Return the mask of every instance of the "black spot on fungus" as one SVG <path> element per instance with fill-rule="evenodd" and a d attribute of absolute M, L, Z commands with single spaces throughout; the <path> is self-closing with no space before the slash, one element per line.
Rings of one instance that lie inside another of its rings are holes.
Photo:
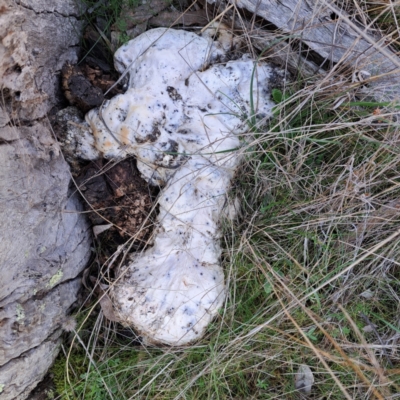
<path fill-rule="evenodd" d="M 152 130 L 151 133 L 148 134 L 141 138 L 137 137 L 135 138 L 137 142 L 137 143 L 141 144 L 149 142 L 150 143 L 157 141 L 157 140 L 161 134 L 161 133 L 159 129 L 156 125 L 154 125 Z M 143 133 L 146 131 L 143 129 L 142 128 L 141 133 Z"/>
<path fill-rule="evenodd" d="M 127 111 L 120 108 L 119 110 L 118 117 L 119 121 L 124 122 L 126 119 L 127 115 Z"/>
<path fill-rule="evenodd" d="M 182 100 L 182 97 L 174 87 L 169 86 L 167 87 L 167 91 L 168 93 L 170 98 L 174 101 Z"/>

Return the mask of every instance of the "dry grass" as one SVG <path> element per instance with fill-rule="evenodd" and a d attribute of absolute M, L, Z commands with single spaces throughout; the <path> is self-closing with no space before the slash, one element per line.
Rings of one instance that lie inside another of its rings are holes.
<path fill-rule="evenodd" d="M 400 256 L 400 130 L 393 109 L 385 105 L 357 103 L 357 86 L 337 72 L 288 84 L 282 92 L 283 101 L 277 106 L 273 120 L 248 136 L 243 165 L 233 184 L 230 198 L 233 204 L 240 204 L 239 215 L 233 222 L 224 221 L 224 263 L 229 294 L 219 318 L 212 323 L 205 337 L 198 343 L 187 348 L 145 347 L 138 343 L 134 333 L 105 320 L 97 309 L 88 308 L 77 315 L 79 323 L 78 340 L 69 339 L 64 356 L 59 358 L 53 370 L 60 396 L 64 399 L 268 399 L 394 399 L 400 397 Z M 398 42 L 398 4 L 389 2 L 359 3 L 349 1 L 344 6 L 349 11 L 354 10 L 367 21 L 376 20 L 377 28 L 383 16 L 391 17 L 391 23 L 381 27 L 395 46 Z M 295 375 L 301 365 L 309 365 L 314 378 L 311 394 L 305 395 L 295 389 Z M 65 365 L 70 373 L 66 379 Z"/>

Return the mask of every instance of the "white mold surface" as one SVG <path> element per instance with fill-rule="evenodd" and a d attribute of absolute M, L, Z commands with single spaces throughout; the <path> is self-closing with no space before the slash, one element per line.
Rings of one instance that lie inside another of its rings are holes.
<path fill-rule="evenodd" d="M 269 83 L 273 68 L 264 63 L 257 63 L 244 55 L 240 60 L 226 61 L 226 33 L 222 35 L 224 43 L 213 40 L 211 35 L 199 36 L 190 32 L 159 28 L 147 32 L 121 47 L 115 54 L 115 64 L 121 73 L 129 72 L 129 86 L 126 92 L 105 103 L 102 108 L 90 111 L 86 117 L 94 136 L 96 150 L 108 158 L 121 158 L 132 153 L 137 157 L 140 172 L 150 183 L 164 186 L 159 199 L 159 212 L 153 245 L 140 254 L 135 254 L 130 264 L 120 269 L 120 276 L 112 288 L 111 294 L 118 317 L 122 323 L 135 327 L 148 342 L 182 345 L 192 342 L 203 335 L 209 322 L 218 312 L 225 298 L 224 274 L 219 261 L 221 252 L 219 244 L 220 231 L 219 224 L 230 183 L 240 160 L 239 150 L 241 143 L 238 135 L 249 131 L 249 120 L 254 115 L 258 119 L 270 116 L 272 106 Z"/>

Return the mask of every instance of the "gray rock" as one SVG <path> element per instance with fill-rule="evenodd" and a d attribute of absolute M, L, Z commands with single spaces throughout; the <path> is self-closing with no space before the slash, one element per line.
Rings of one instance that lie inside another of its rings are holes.
<path fill-rule="evenodd" d="M 7 125 L 10 121 L 8 114 L 1 106 L 0 109 L 0 128 L 1 128 Z"/>
<path fill-rule="evenodd" d="M 8 306 L 1 312 L 0 317 L 11 327 L 8 331 L 9 335 L 1 339 L 0 363 L 5 359 L 16 355 L 15 349 L 23 350 L 19 356 L 8 361 L 4 366 L 0 367 L 0 381 L 1 399 L 25 399 L 35 387 L 43 378 L 57 355 L 59 350 L 61 331 L 59 327 L 62 322 L 62 316 L 75 300 L 80 286 L 80 279 L 76 279 L 57 286 L 47 295 L 43 299 L 39 300 L 33 298 L 22 305 L 17 302 Z M 17 320 L 13 317 L 17 314 Z"/>
<path fill-rule="evenodd" d="M 37 383 L 38 375 L 33 375 L 28 372 L 33 370 L 46 371 L 52 365 L 58 353 L 60 344 L 60 331 L 57 331 L 46 341 L 37 347 L 27 352 L 17 360 L 11 361 L 1 369 L 1 381 L 6 383 L 0 383 L 0 395 L 2 399 L 22 400 L 27 398 L 32 390 L 36 387 Z M 40 376 L 44 376 L 43 372 Z"/>
<path fill-rule="evenodd" d="M 79 40 L 79 33 L 82 27 L 82 22 L 75 15 L 79 14 L 80 10 L 78 6 L 73 7 L 74 0 L 65 1 L 59 0 L 21 1 L 21 4 L 31 3 L 42 12 L 36 12 L 30 8 L 16 5 L 13 0 L 2 0 L 0 19 L 0 85 L 3 89 L 2 96 L 6 100 L 7 110 L 10 116 L 16 120 L 29 121 L 44 117 L 51 107 L 57 104 L 59 87 L 60 71 L 66 61 L 76 63 Z M 66 16 L 53 11 L 57 9 L 67 12 Z"/>
<path fill-rule="evenodd" d="M 75 0 L 65 0 L 61 1 L 47 0 L 34 0 L 36 1 L 28 0 L 17 0 L 16 2 L 25 8 L 33 10 L 37 14 L 46 12 L 47 13 L 51 12 L 59 14 L 63 16 L 74 16 L 78 18 L 84 7 L 83 3 L 81 5 Z"/>
<path fill-rule="evenodd" d="M 81 213 L 82 209 L 78 199 L 70 187 L 71 174 L 47 121 L 46 115 L 59 101 L 59 74 L 64 62 L 76 62 L 81 22 L 78 18 L 80 11 L 73 0 L 59 0 L 21 1 L 2 0 L 0 8 L 0 81 L 1 92 L 0 117 L 0 225 L 1 229 L 0 252 L 0 398 L 4 400 L 25 399 L 44 376 L 58 353 L 63 322 L 76 299 L 80 285 L 80 274 L 85 267 L 90 256 L 91 233 L 87 222 Z"/>
<path fill-rule="evenodd" d="M 31 127 L 21 127 L 18 132 L 20 139 L 0 145 L 0 224 L 3 238 L 0 242 L 0 322 L 0 388 L 4 384 L 2 399 L 25 398 L 14 390 L 25 390 L 22 383 L 25 379 L 26 385 L 34 387 L 43 377 L 49 366 L 48 359 L 52 359 L 57 343 L 50 336 L 61 333 L 61 324 L 68 310 L 76 299 L 80 281 L 76 278 L 86 265 L 90 255 L 90 231 L 87 223 L 80 213 L 80 205 L 75 195 L 70 195 L 68 188 L 70 179 L 69 169 L 48 129 L 42 123 L 36 123 Z M 28 352 L 33 359 L 36 347 L 42 352 L 47 348 L 49 353 L 33 368 L 24 361 Z M 8 375 L 3 372 L 11 369 L 17 371 L 18 385 L 12 385 L 17 376 Z"/>

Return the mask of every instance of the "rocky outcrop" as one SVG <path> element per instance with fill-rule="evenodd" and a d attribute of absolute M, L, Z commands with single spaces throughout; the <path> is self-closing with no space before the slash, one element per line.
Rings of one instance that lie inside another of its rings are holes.
<path fill-rule="evenodd" d="M 81 24 L 79 17 L 80 11 L 74 0 L 61 0 L 20 1 L 2 0 L 0 7 L 0 225 L 1 229 L 0 252 L 0 399 L 26 399 L 30 392 L 44 376 L 58 352 L 63 323 L 72 304 L 76 301 L 80 283 L 80 273 L 86 265 L 90 256 L 90 233 L 88 224 L 80 212 L 80 204 L 70 187 L 70 172 L 51 131 L 46 115 L 60 101 L 59 93 L 60 71 L 65 62 L 76 62 Z"/>

